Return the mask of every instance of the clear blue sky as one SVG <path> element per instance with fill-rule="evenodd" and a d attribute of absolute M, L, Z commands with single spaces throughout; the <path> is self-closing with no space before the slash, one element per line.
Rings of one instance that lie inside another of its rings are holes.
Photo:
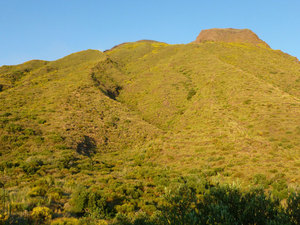
<path fill-rule="evenodd" d="M 265 41 L 274 49 L 280 49 L 300 59 L 300 0 L 191 0 L 81 0 L 0 0 L 0 65 L 8 65 L 21 63 L 33 59 L 54 60 L 74 52 L 87 49 L 98 49 L 103 51 L 123 42 L 134 41 L 142 39 L 149 39 L 166 42 L 171 44 L 180 43 L 188 43 L 194 40 L 202 29 L 215 28 L 248 28 L 254 31 L 261 39 Z"/>

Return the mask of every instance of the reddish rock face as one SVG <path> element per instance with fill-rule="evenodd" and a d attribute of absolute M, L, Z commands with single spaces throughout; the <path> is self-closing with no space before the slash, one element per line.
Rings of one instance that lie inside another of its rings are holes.
<path fill-rule="evenodd" d="M 259 38 L 255 33 L 248 29 L 237 29 L 229 28 L 221 29 L 215 28 L 213 29 L 202 30 L 195 41 L 195 43 L 199 43 L 209 41 L 231 42 L 250 43 L 258 45 L 262 45 L 266 47 L 270 47 L 265 42 L 260 39 Z"/>

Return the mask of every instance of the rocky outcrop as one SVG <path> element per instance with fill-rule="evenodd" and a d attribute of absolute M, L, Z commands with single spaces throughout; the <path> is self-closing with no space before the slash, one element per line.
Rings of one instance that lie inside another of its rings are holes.
<path fill-rule="evenodd" d="M 269 45 L 260 39 L 255 33 L 248 29 L 239 29 L 227 28 L 223 29 L 216 28 L 212 29 L 202 30 L 195 41 L 195 43 L 198 43 L 210 41 L 229 42 L 247 43 L 251 43 L 257 45 L 268 47 L 269 47 Z"/>

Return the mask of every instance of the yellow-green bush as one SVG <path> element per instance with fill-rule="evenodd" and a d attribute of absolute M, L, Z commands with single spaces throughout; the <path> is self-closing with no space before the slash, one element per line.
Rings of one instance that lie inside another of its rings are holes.
<path fill-rule="evenodd" d="M 52 210 L 47 207 L 36 207 L 32 209 L 31 217 L 35 224 L 41 224 L 47 221 L 51 220 L 52 216 Z"/>
<path fill-rule="evenodd" d="M 2 225 L 4 225 L 8 218 L 8 215 L 5 213 L 0 213 L 0 225 L 4 224 Z"/>
<path fill-rule="evenodd" d="M 51 225 L 78 225 L 80 224 L 78 219 L 74 218 L 58 218 L 56 219 L 52 221 L 51 220 Z"/>

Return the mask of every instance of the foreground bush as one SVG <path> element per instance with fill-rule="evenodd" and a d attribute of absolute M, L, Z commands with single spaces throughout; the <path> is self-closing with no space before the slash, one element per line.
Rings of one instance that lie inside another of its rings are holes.
<path fill-rule="evenodd" d="M 242 191 L 236 188 L 228 186 L 213 185 L 205 182 L 200 183 L 179 181 L 162 191 L 160 197 L 152 201 L 151 206 L 155 209 L 150 212 L 145 212 L 142 202 L 145 200 L 143 195 L 137 195 L 138 192 L 129 185 L 121 186 L 117 189 L 120 192 L 118 197 L 111 193 L 108 195 L 95 187 L 91 188 L 81 186 L 76 190 L 73 193 L 66 209 L 67 216 L 71 216 L 71 218 L 57 218 L 52 221 L 52 211 L 46 207 L 34 207 L 28 218 L 15 215 L 8 217 L 1 217 L 0 224 L 50 224 L 77 224 L 79 225 L 84 224 L 88 225 L 101 224 L 126 225 L 209 225 L 213 224 L 226 225 L 254 224 L 259 225 L 300 225 L 300 197 L 299 193 L 290 193 L 284 204 L 271 193 L 266 194 L 263 189 L 255 189 L 248 191 Z M 129 210 L 124 210 L 128 204 L 134 206 Z"/>
<path fill-rule="evenodd" d="M 51 223 L 51 225 L 79 225 L 79 223 L 78 219 L 74 218 L 60 218 L 53 220 Z"/>
<path fill-rule="evenodd" d="M 292 209 L 293 213 L 288 213 L 281 205 L 279 200 L 273 199 L 265 195 L 263 190 L 256 190 L 245 193 L 243 193 L 236 189 L 228 187 L 213 187 L 202 193 L 196 193 L 195 190 L 186 186 L 183 186 L 171 193 L 167 193 L 166 199 L 167 203 L 162 209 L 162 224 L 210 224 L 222 224 L 226 225 L 241 224 L 297 224 L 296 220 L 292 219 L 297 207 Z M 293 198 L 291 200 L 295 204 Z"/>
<path fill-rule="evenodd" d="M 146 225 L 156 224 L 167 225 L 175 225 L 220 224 L 224 225 L 257 224 L 264 224 L 268 225 L 275 224 L 295 225 L 300 224 L 300 199 L 299 194 L 295 193 L 290 194 L 284 207 L 279 200 L 270 194 L 265 194 L 264 189 L 255 189 L 247 192 L 243 192 L 239 189 L 227 186 L 209 185 L 200 188 L 194 185 L 190 186 L 187 184 L 181 184 L 166 190 L 161 202 L 157 204 L 157 209 L 155 213 L 151 215 L 144 213 L 139 209 L 139 211 L 127 213 L 126 211 L 113 215 L 108 211 L 104 210 L 108 203 L 96 193 L 89 193 L 86 189 L 82 189 L 82 193 L 78 192 L 73 200 L 76 200 L 77 212 L 92 212 L 93 218 L 98 211 L 98 218 L 114 218 L 112 224 L 117 225 L 135 224 Z M 119 204 L 114 207 L 119 209 Z"/>

